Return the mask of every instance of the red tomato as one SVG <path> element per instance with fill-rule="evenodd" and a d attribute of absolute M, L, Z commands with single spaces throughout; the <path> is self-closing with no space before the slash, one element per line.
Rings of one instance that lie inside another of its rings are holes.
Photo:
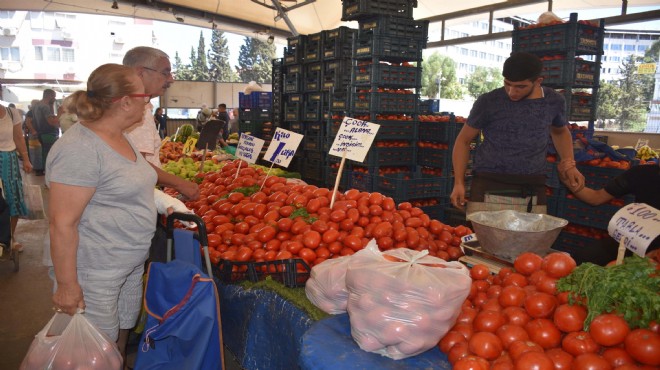
<path fill-rule="evenodd" d="M 644 364 L 656 366 L 660 365 L 660 335 L 648 329 L 635 329 L 627 335 L 624 342 L 625 348 L 634 359 Z"/>
<path fill-rule="evenodd" d="M 529 336 L 524 328 L 520 326 L 509 324 L 505 324 L 497 329 L 496 333 L 502 342 L 505 348 L 509 348 L 510 344 L 516 341 L 525 341 L 529 340 Z"/>
<path fill-rule="evenodd" d="M 308 248 L 312 249 L 316 249 L 319 245 L 321 241 L 321 235 L 318 231 L 312 230 L 308 231 L 303 234 L 303 244 Z M 315 256 L 314 259 L 316 258 Z"/>
<path fill-rule="evenodd" d="M 509 353 L 514 362 L 523 354 L 527 352 L 535 352 L 544 353 L 543 348 L 537 344 L 531 341 L 515 341 L 510 344 L 508 349 Z"/>
<path fill-rule="evenodd" d="M 264 242 L 264 243 L 274 238 L 277 233 L 277 231 L 274 227 L 270 226 L 265 226 L 258 231 L 257 238 L 260 242 Z"/>
<path fill-rule="evenodd" d="M 457 343 L 462 342 L 468 342 L 461 332 L 451 330 L 441 339 L 438 345 L 441 351 L 447 354 L 451 348 Z"/>
<path fill-rule="evenodd" d="M 567 370 L 571 369 L 571 367 L 573 360 L 573 356 L 567 352 L 566 352 L 560 348 L 552 348 L 545 351 L 546 355 L 550 358 L 554 365 L 554 369 L 559 370 Z"/>
<path fill-rule="evenodd" d="M 563 305 L 558 306 L 553 315 L 553 320 L 556 326 L 563 332 L 571 332 L 583 330 L 584 322 L 587 315 L 587 310 L 583 306 L 577 305 L 561 304 Z"/>
<path fill-rule="evenodd" d="M 589 327 L 589 332 L 596 343 L 605 346 L 615 346 L 623 342 L 630 331 L 630 329 L 626 321 L 620 316 L 613 314 L 601 314 L 592 320 Z"/>
<path fill-rule="evenodd" d="M 317 256 L 313 249 L 307 248 L 303 248 L 298 253 L 299 257 L 303 259 L 307 264 L 311 265 L 314 260 L 316 260 Z"/>
<path fill-rule="evenodd" d="M 453 346 L 451 348 L 447 354 L 448 359 L 451 364 L 455 364 L 459 360 L 464 357 L 469 355 L 468 342 L 467 341 L 463 342 L 458 342 Z"/>
<path fill-rule="evenodd" d="M 524 307 L 531 317 L 536 318 L 544 318 L 551 317 L 557 305 L 557 301 L 555 297 L 551 295 L 546 293 L 537 292 L 527 296 L 524 303 Z"/>
<path fill-rule="evenodd" d="M 575 357 L 572 366 L 572 370 L 608 370 L 612 369 L 612 367 L 607 360 L 600 356 L 595 353 L 585 353 Z"/>
<path fill-rule="evenodd" d="M 357 251 L 362 249 L 362 240 L 358 236 L 352 235 L 347 235 L 342 241 L 344 245 L 354 251 Z"/>
<path fill-rule="evenodd" d="M 524 287 L 528 285 L 528 283 L 527 278 L 523 275 L 519 273 L 514 272 L 509 274 L 505 277 L 504 278 L 502 284 L 504 286 L 515 285 L 520 287 Z"/>
<path fill-rule="evenodd" d="M 518 286 L 514 285 L 504 286 L 498 297 L 498 301 L 502 307 L 516 306 L 523 306 L 526 296 L 525 290 Z"/>
<path fill-rule="evenodd" d="M 506 323 L 506 319 L 502 312 L 490 310 L 485 310 L 478 313 L 474 320 L 473 324 L 476 331 L 484 331 L 493 333 L 500 327 Z"/>
<path fill-rule="evenodd" d="M 603 351 L 602 357 L 608 361 L 613 368 L 616 368 L 620 366 L 628 364 L 630 365 L 634 365 L 635 361 L 628 353 L 625 349 L 618 347 L 611 347 L 613 348 L 608 348 Z"/>
<path fill-rule="evenodd" d="M 453 364 L 453 370 L 489 370 L 490 366 L 489 362 L 485 359 L 480 357 L 471 355 L 466 356 L 461 358 Z"/>
<path fill-rule="evenodd" d="M 534 319 L 525 325 L 525 329 L 529 336 L 530 340 L 538 344 L 545 349 L 554 348 L 559 346 L 561 342 L 561 332 L 550 319 Z"/>
<path fill-rule="evenodd" d="M 507 323 L 520 326 L 524 326 L 526 324 L 531 320 L 530 316 L 524 308 L 515 306 L 511 306 L 509 307 L 505 307 L 502 312 L 506 319 Z"/>
<path fill-rule="evenodd" d="M 543 261 L 542 257 L 536 254 L 529 252 L 520 254 L 515 260 L 514 263 L 514 267 L 516 271 L 526 276 L 529 276 L 536 271 L 540 270 Z"/>
<path fill-rule="evenodd" d="M 562 349 L 571 354 L 577 356 L 586 353 L 596 353 L 600 348 L 600 347 L 587 332 L 581 331 L 577 332 L 572 332 L 567 334 L 562 341 Z"/>
<path fill-rule="evenodd" d="M 475 264 L 470 270 L 470 276 L 475 280 L 481 280 L 485 279 L 490 275 L 490 271 L 488 267 L 486 265 L 480 264 Z"/>
<path fill-rule="evenodd" d="M 520 355 L 520 356 L 515 362 L 515 370 L 554 370 L 554 364 L 550 358 L 543 352 L 529 351 Z"/>
<path fill-rule="evenodd" d="M 576 266 L 576 262 L 569 254 L 561 252 L 556 252 L 548 254 L 544 257 L 541 269 L 542 268 L 545 271 L 551 276 L 556 278 L 560 278 L 566 276 L 571 273 Z"/>

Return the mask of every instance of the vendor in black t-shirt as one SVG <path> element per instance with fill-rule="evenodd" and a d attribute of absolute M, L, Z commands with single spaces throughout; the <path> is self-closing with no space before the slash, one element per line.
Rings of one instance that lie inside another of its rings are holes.
<path fill-rule="evenodd" d="M 634 194 L 636 202 L 643 203 L 660 210 L 660 166 L 655 164 L 649 165 L 641 165 L 632 167 L 620 175 L 613 179 L 602 189 L 595 190 L 590 188 L 584 187 L 574 189 L 570 189 L 576 197 L 582 201 L 594 206 L 604 204 L 615 198 L 619 198 L 628 194 Z M 660 238 L 656 238 L 647 250 L 647 253 L 660 248 Z"/>

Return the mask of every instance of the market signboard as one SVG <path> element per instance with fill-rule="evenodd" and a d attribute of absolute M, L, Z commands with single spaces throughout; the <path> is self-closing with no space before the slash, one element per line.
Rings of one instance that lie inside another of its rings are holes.
<path fill-rule="evenodd" d="M 236 152 L 236 156 L 241 159 L 247 162 L 252 164 L 256 163 L 258 157 L 265 142 L 264 140 L 255 137 L 247 134 L 241 133 L 239 141 L 237 147 Z"/>
<path fill-rule="evenodd" d="M 618 243 L 624 238 L 624 244 L 627 249 L 643 257 L 650 244 L 660 235 L 660 210 L 643 203 L 631 203 L 621 208 L 612 218 L 608 226 L 608 232 Z"/>
<path fill-rule="evenodd" d="M 272 140 L 263 158 L 265 160 L 274 164 L 276 164 L 286 168 L 290 163 L 299 145 L 303 138 L 303 135 L 287 130 L 278 127 L 275 132 Z"/>
<path fill-rule="evenodd" d="M 656 63 L 643 63 L 638 65 L 637 72 L 639 74 L 654 74 L 656 69 Z"/>
<path fill-rule="evenodd" d="M 380 127 L 380 125 L 366 121 L 345 117 L 338 131 L 335 139 L 330 149 L 329 154 L 339 157 L 344 157 L 359 162 L 363 162 L 366 157 Z"/>

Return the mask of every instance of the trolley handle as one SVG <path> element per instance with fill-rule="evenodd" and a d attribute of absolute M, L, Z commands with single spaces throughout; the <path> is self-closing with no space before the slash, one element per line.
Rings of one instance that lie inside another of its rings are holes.
<path fill-rule="evenodd" d="M 198 216 L 194 214 L 188 213 L 173 212 L 173 213 L 167 216 L 167 229 L 168 238 L 172 238 L 174 227 L 174 221 L 177 220 L 192 222 L 197 225 L 197 232 L 199 236 L 200 241 L 207 241 L 207 233 L 204 221 Z"/>

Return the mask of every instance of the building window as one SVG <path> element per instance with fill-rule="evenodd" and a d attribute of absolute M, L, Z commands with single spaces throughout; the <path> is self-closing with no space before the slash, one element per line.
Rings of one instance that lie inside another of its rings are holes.
<path fill-rule="evenodd" d="M 624 51 L 628 51 L 631 52 L 635 51 L 635 45 L 624 45 Z"/>
<path fill-rule="evenodd" d="M 75 62 L 75 52 L 73 48 L 62 48 L 62 62 L 67 62 L 71 63 Z"/>
<path fill-rule="evenodd" d="M 603 47 L 604 50 L 608 50 L 609 48 L 609 44 L 604 44 Z"/>
<path fill-rule="evenodd" d="M 460 63 L 459 65 L 459 69 L 462 70 L 466 70 L 467 68 L 467 64 L 465 63 Z"/>
<path fill-rule="evenodd" d="M 0 48 L 0 59 L 4 61 L 16 61 L 16 62 L 20 61 L 20 55 L 19 48 L 17 47 L 4 47 Z"/>
<path fill-rule="evenodd" d="M 610 59 L 611 62 L 618 62 L 622 59 L 618 56 L 612 56 Z"/>
<path fill-rule="evenodd" d="M 43 51 L 43 47 L 41 46 L 35 46 L 34 53 L 35 51 L 35 60 L 39 61 L 43 61 L 44 60 Z"/>
<path fill-rule="evenodd" d="M 60 48 L 56 47 L 47 47 L 46 52 L 46 61 L 60 61 L 61 59 L 61 55 Z"/>
<path fill-rule="evenodd" d="M 497 47 L 501 49 L 504 48 L 504 43 L 500 41 L 497 42 Z"/>
<path fill-rule="evenodd" d="M 468 69 L 471 73 L 475 71 L 476 67 L 475 65 L 469 65 Z"/>
<path fill-rule="evenodd" d="M 477 55 L 477 51 L 475 50 L 470 50 L 470 55 L 471 57 L 475 57 L 476 59 Z"/>
<path fill-rule="evenodd" d="M 479 58 L 485 60 L 486 58 L 486 53 L 484 52 L 479 52 Z"/>
<path fill-rule="evenodd" d="M 503 61 L 503 57 L 501 55 L 497 55 L 499 56 L 496 56 L 496 60 L 497 62 L 501 62 Z"/>
<path fill-rule="evenodd" d="M 645 52 L 648 48 L 648 45 L 638 45 L 637 47 L 637 51 L 641 52 Z"/>
<path fill-rule="evenodd" d="M 612 44 L 611 46 L 611 50 L 618 51 L 620 51 L 622 49 L 622 45 L 620 44 Z"/>
<path fill-rule="evenodd" d="M 468 52 L 467 48 L 461 48 L 460 50 L 460 54 L 463 55 L 468 55 Z"/>
<path fill-rule="evenodd" d="M 11 20 L 13 17 L 15 13 L 15 11 L 11 11 L 3 10 L 1 11 L 0 12 L 0 19 L 7 19 Z"/>

